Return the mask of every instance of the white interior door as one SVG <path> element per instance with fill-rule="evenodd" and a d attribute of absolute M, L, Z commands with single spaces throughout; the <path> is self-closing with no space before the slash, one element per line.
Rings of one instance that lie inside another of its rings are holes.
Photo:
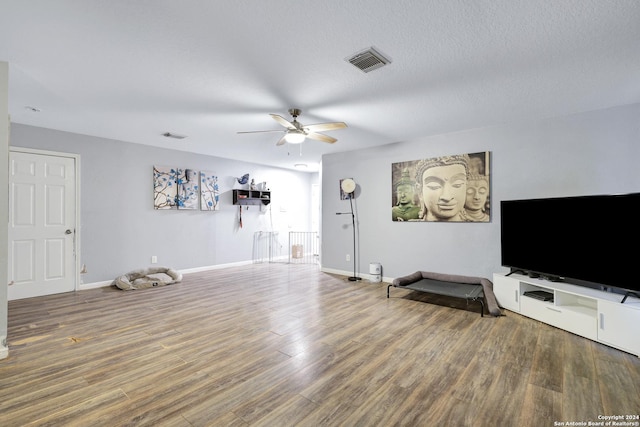
<path fill-rule="evenodd" d="M 9 155 L 9 242 L 9 280 L 8 299 L 11 300 L 74 291 L 76 287 L 75 257 L 76 219 L 76 160 L 72 157 L 12 151 Z"/>

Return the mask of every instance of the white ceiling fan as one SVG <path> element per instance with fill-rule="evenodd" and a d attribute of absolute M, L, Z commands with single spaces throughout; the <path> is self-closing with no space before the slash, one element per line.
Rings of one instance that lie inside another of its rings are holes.
<path fill-rule="evenodd" d="M 286 128 L 285 130 L 271 130 L 238 132 L 238 134 L 253 133 L 276 132 L 285 132 L 275 145 L 282 145 L 287 142 L 293 144 L 299 144 L 303 142 L 308 138 L 329 143 L 335 143 L 337 139 L 318 132 L 323 131 L 337 130 L 348 127 L 344 122 L 337 122 L 323 123 L 308 125 L 303 125 L 297 121 L 297 117 L 301 114 L 301 110 L 296 108 L 292 108 L 287 111 L 294 117 L 292 121 L 287 120 L 281 116 L 276 114 L 269 114 L 274 120 Z"/>

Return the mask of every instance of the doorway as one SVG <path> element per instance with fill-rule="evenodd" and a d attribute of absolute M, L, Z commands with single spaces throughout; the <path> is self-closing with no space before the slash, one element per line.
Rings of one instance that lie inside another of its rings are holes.
<path fill-rule="evenodd" d="M 77 263 L 79 238 L 78 231 L 78 199 L 79 155 L 68 154 L 26 149 L 11 148 L 9 155 L 9 198 L 8 263 L 9 282 L 8 299 L 13 300 L 73 291 L 77 289 L 79 271 Z"/>

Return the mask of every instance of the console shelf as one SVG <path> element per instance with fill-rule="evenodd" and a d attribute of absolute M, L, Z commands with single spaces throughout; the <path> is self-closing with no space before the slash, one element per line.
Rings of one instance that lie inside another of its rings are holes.
<path fill-rule="evenodd" d="M 560 282 L 552 282 L 540 279 L 534 279 L 527 276 L 514 274 L 509 275 L 497 273 L 493 275 L 494 292 L 500 306 L 509 310 L 615 348 L 640 356 L 640 336 L 634 330 L 640 322 L 640 298 L 629 297 L 621 305 L 622 295 Z M 537 299 L 531 294 L 525 295 L 531 291 L 539 294 Z M 541 299 L 545 294 L 551 297 Z M 540 292 L 549 293 L 540 295 Z"/>
<path fill-rule="evenodd" d="M 235 189 L 232 190 L 233 202 L 234 205 L 268 205 L 271 201 L 271 191 L 255 190 L 245 190 Z"/>

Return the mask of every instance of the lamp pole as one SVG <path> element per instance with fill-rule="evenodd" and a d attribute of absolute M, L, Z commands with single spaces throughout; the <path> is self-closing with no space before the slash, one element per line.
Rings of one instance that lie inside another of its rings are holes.
<path fill-rule="evenodd" d="M 354 251 L 353 257 L 354 271 L 353 276 L 348 278 L 349 281 L 357 281 L 362 279 L 356 275 L 356 237 L 355 220 L 355 216 L 354 212 L 352 198 L 353 200 L 353 193 L 350 193 L 349 198 L 350 202 L 351 214 L 352 218 L 353 238 L 353 253 Z"/>
<path fill-rule="evenodd" d="M 358 281 L 362 279 L 356 275 L 356 242 L 355 219 L 355 215 L 353 207 L 353 191 L 349 195 L 350 204 L 351 212 L 336 213 L 336 215 L 342 215 L 351 214 L 352 219 L 353 239 L 353 275 L 347 279 L 350 281 Z"/>

